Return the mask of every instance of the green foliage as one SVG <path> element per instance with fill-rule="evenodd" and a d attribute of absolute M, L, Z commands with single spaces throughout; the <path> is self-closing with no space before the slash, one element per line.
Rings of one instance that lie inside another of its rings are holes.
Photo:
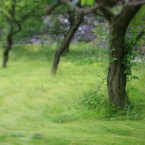
<path fill-rule="evenodd" d="M 81 101 L 80 105 L 82 105 L 82 107 L 89 110 L 94 110 L 97 114 L 98 112 L 98 118 L 101 119 L 117 120 L 124 119 L 136 119 L 136 115 L 138 114 L 136 106 L 133 110 L 132 107 L 131 109 L 132 105 L 127 107 L 129 108 L 126 110 L 117 110 L 109 101 L 107 97 L 107 94 L 102 94 L 98 92 L 100 91 L 98 91 L 91 90 L 89 91 L 85 93 L 84 94 L 80 99 L 81 99 Z"/>
<path fill-rule="evenodd" d="M 141 113 L 145 112 L 141 109 L 144 108 L 145 104 L 144 102 L 144 98 L 138 96 L 145 95 L 143 88 L 144 86 L 142 81 L 140 81 L 140 90 L 138 87 L 136 83 L 139 80 L 133 80 L 131 83 L 129 80 L 127 88 L 127 92 L 129 96 L 131 99 L 131 104 L 128 108 L 127 113 L 127 117 L 128 119 L 132 119 L 139 120 L 143 118 L 143 114 Z M 143 79 L 140 74 L 138 74 L 141 80 Z"/>
<path fill-rule="evenodd" d="M 126 56 L 125 54 L 124 59 L 122 63 L 125 65 L 126 69 L 124 73 L 129 77 L 130 76 L 135 79 L 137 79 L 137 77 L 136 76 L 132 76 L 131 68 L 136 65 L 136 61 L 135 63 L 134 61 L 137 55 L 137 50 L 135 50 L 135 45 L 137 44 L 136 40 L 129 37 L 125 37 L 125 43 L 126 45 L 125 50 Z"/>
<path fill-rule="evenodd" d="M 89 6 L 94 4 L 94 0 L 79 0 L 81 1 L 77 0 L 72 0 L 71 5 L 71 7 L 73 7 L 78 3 L 80 2 L 82 6 L 89 5 Z"/>
<path fill-rule="evenodd" d="M 112 62 L 113 62 L 117 60 L 117 58 L 113 58 L 109 61 Z"/>
<path fill-rule="evenodd" d="M 104 49 L 108 49 L 109 40 L 108 42 L 109 38 L 109 35 L 108 30 L 109 32 L 108 27 L 108 22 L 107 24 L 104 20 L 103 23 L 96 23 L 95 25 L 95 29 L 93 30 L 96 36 L 96 40 L 97 38 L 96 43 L 100 48 Z"/>
<path fill-rule="evenodd" d="M 94 1 L 95 0 L 81 0 L 81 4 L 83 5 L 87 4 L 88 5 L 93 5 Z"/>
<path fill-rule="evenodd" d="M 142 6 L 142 7 L 137 14 L 136 13 L 134 20 L 133 18 L 130 24 L 130 27 L 128 28 L 127 33 L 128 33 L 133 37 L 131 38 L 136 38 L 139 32 L 144 31 L 145 27 L 145 10 L 144 12 L 145 6 Z M 139 45 L 141 46 L 145 44 L 144 39 L 145 36 L 142 37 L 144 38 L 139 40 Z"/>
<path fill-rule="evenodd" d="M 94 1 L 95 0 L 81 0 L 81 4 L 84 5 L 93 5 Z M 79 1 L 80 0 L 73 0 L 72 2 L 72 6 L 76 5 Z"/>
<path fill-rule="evenodd" d="M 145 103 L 141 103 L 134 101 L 131 102 L 133 103 L 129 105 L 127 109 L 123 110 L 118 110 L 111 104 L 106 96 L 106 94 L 102 94 L 95 90 L 91 90 L 87 92 L 83 94 L 83 95 L 80 99 L 80 105 L 84 108 L 90 110 L 94 110 L 97 114 L 98 112 L 98 118 L 101 119 L 117 120 L 124 119 L 136 120 L 143 119 L 143 114 L 141 113 L 142 114 L 138 113 L 143 111 L 142 108 L 144 108 Z M 132 88 L 128 87 L 128 93 L 130 94 L 134 92 L 134 96 L 136 94 L 137 96 L 136 88 L 134 87 Z"/>
<path fill-rule="evenodd" d="M 93 90 L 89 91 L 85 93 L 84 94 L 82 98 L 82 103 L 83 107 L 87 108 L 88 109 L 93 109 L 94 110 L 99 109 L 100 111 L 100 109 L 103 103 L 104 105 L 105 103 L 104 107 L 106 104 L 106 97 L 104 100 L 104 95 L 100 94 L 98 94 L 98 91 L 94 91 Z"/>
<path fill-rule="evenodd" d="M 136 36 L 137 38 L 138 33 L 144 30 L 144 26 L 145 26 L 144 24 L 145 20 L 144 22 L 145 17 L 144 6 L 143 6 L 136 15 L 134 19 L 131 21 L 130 26 L 127 31 L 127 33 L 129 33 L 131 37 L 127 36 L 125 37 L 125 41 L 126 47 L 125 52 L 126 54 L 124 58 L 123 63 L 125 65 L 126 69 L 124 73 L 126 74 L 128 78 L 131 77 L 133 79 L 138 79 L 138 77 L 137 76 L 133 76 L 132 73 L 131 69 L 136 65 L 135 58 L 137 58 L 137 57 L 139 53 L 140 52 L 138 52 L 140 47 L 144 45 L 144 39 L 142 39 L 142 38 L 137 42 L 136 40 Z M 137 45 L 139 46 L 137 46 L 138 48 L 135 48 L 137 43 Z M 144 36 L 142 37 L 144 38 Z"/>
<path fill-rule="evenodd" d="M 5 43 L 7 35 L 11 30 L 13 33 L 13 39 L 15 42 L 20 41 L 21 38 L 31 35 L 37 32 L 40 32 L 40 29 L 42 29 L 42 17 L 41 19 L 44 10 L 43 9 L 43 5 L 40 5 L 40 0 L 37 1 L 37 2 L 34 0 L 30 0 L 28 4 L 28 1 L 26 0 L 21 1 L 9 0 L 1 0 L 0 3 L 1 8 L 0 15 L 0 22 L 1 20 L 0 29 L 1 27 L 0 33 L 3 35 L 0 38 L 1 43 Z M 17 36 L 15 35 L 22 30 L 22 32 Z M 18 28 L 22 27 L 21 28 L 21 29 Z"/>
<path fill-rule="evenodd" d="M 37 14 L 37 16 L 30 18 L 29 18 L 25 21 L 22 23 L 22 31 L 18 33 L 18 34 L 14 36 L 14 40 L 13 38 L 14 43 L 19 44 L 21 44 L 23 42 L 29 42 L 30 40 L 33 36 L 38 34 L 46 29 L 44 24 L 43 21 L 42 17 L 40 16 L 43 14 Z"/>

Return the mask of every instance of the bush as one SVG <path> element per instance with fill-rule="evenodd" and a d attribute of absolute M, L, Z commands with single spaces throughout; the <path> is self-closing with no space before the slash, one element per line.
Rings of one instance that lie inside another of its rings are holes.
<path fill-rule="evenodd" d="M 88 109 L 94 109 L 92 110 L 99 109 L 101 105 L 106 104 L 107 100 L 104 96 L 103 94 L 98 94 L 98 92 L 93 90 L 91 90 L 85 93 L 84 94 L 82 98 L 81 97 L 81 102 L 83 106 L 84 107 Z"/>
<path fill-rule="evenodd" d="M 83 108 L 89 110 L 93 110 L 98 113 L 97 114 L 96 118 L 103 119 L 117 120 L 124 119 L 130 119 L 132 120 L 140 118 L 141 117 L 136 117 L 138 113 L 137 108 L 139 108 L 134 105 L 136 104 L 131 104 L 127 109 L 121 110 L 116 109 L 114 105 L 109 101 L 107 95 L 103 94 L 99 94 L 99 92 L 95 90 L 91 90 L 89 91 L 84 93 L 82 97 L 81 98 L 80 103 Z"/>

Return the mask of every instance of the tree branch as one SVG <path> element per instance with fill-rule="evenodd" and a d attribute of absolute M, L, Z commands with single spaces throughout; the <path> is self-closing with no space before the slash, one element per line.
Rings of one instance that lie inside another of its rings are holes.
<path fill-rule="evenodd" d="M 16 21 L 15 20 L 16 25 L 17 23 L 18 29 L 12 32 L 12 35 L 14 35 L 21 31 L 22 27 L 21 29 L 21 23 L 20 23 Z"/>
<path fill-rule="evenodd" d="M 123 26 L 122 29 L 125 28 L 125 30 L 128 26 L 133 17 L 134 17 L 141 7 L 143 5 L 136 5 L 134 6 L 124 6 L 124 7 L 121 12 L 117 15 L 118 19 L 118 22 L 122 22 L 123 25 L 121 26 Z"/>
<path fill-rule="evenodd" d="M 110 10 L 104 7 L 100 8 L 100 10 L 108 21 L 109 22 L 111 22 L 111 18 L 115 16 Z"/>
<path fill-rule="evenodd" d="M 47 6 L 46 9 L 46 13 L 45 11 L 46 15 L 50 15 L 52 11 L 56 8 L 61 4 L 63 3 L 59 2 L 51 6 Z"/>
<path fill-rule="evenodd" d="M 98 16 L 105 17 L 105 16 L 97 12 L 94 12 L 94 14 Z"/>
<path fill-rule="evenodd" d="M 103 6 L 103 4 L 96 4 L 93 6 L 81 8 L 76 5 L 73 7 L 73 10 L 78 13 L 81 14 L 85 15 L 91 13 L 95 11 Z M 72 7 L 72 2 L 69 0 L 62 0 L 62 2 L 71 7 Z"/>
<path fill-rule="evenodd" d="M 145 4 L 145 0 L 140 1 L 136 0 L 137 1 L 128 2 L 124 5 L 127 6 L 134 6 L 141 5 Z"/>
<path fill-rule="evenodd" d="M 40 7 L 38 6 L 37 8 L 26 13 L 25 15 L 22 16 L 21 18 L 21 20 L 19 20 L 19 22 L 21 22 L 21 23 L 26 20 L 26 19 L 32 16 L 35 15 L 36 12 L 37 12 L 45 7 Z M 18 20 L 17 20 L 18 21 Z"/>
<path fill-rule="evenodd" d="M 140 31 L 136 38 L 136 42 L 137 40 L 138 42 L 145 33 L 145 31 L 141 31 L 141 33 Z"/>

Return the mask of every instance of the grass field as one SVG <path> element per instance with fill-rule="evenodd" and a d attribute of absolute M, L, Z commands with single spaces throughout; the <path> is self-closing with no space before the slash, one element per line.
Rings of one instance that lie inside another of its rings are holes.
<path fill-rule="evenodd" d="M 133 74 L 138 76 L 139 80 L 128 80 L 127 91 L 132 104 L 126 111 L 117 112 L 110 104 L 107 97 L 106 84 L 107 62 L 108 58 L 106 50 L 100 50 L 92 46 L 81 44 L 76 45 L 72 45 L 68 54 L 63 56 L 61 60 L 57 74 L 55 77 L 49 75 L 56 46 L 46 46 L 42 47 L 37 45 L 14 46 L 14 48 L 11 52 L 7 68 L 5 69 L 0 68 L 0 145 L 144 145 L 145 143 L 145 66 L 145 62 L 138 63 L 133 69 Z M 2 61 L 2 48 L 0 51 L 0 58 Z"/>

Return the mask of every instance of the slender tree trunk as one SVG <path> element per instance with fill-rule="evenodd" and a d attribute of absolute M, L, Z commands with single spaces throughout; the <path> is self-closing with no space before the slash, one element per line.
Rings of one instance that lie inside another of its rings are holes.
<path fill-rule="evenodd" d="M 73 26 L 75 21 L 75 12 L 73 11 L 68 11 L 68 16 L 69 16 L 68 20 L 70 24 L 70 27 L 68 32 L 66 36 L 64 37 L 66 37 Z M 68 47 L 64 50 L 62 55 L 64 55 L 69 52 L 69 44 Z"/>
<path fill-rule="evenodd" d="M 73 25 L 70 29 L 66 37 L 63 41 L 60 47 L 55 53 L 55 54 L 52 67 L 51 71 L 51 75 L 55 75 L 57 70 L 60 59 L 61 56 L 64 51 L 68 48 L 71 41 L 75 33 L 80 25 L 83 21 L 84 15 L 77 15 L 76 17 Z"/>
<path fill-rule="evenodd" d="M 9 57 L 9 52 L 12 47 L 13 42 L 12 41 L 12 36 L 10 33 L 7 38 L 7 45 L 5 49 L 3 54 L 3 58 L 2 67 L 5 68 L 6 68 Z"/>
<path fill-rule="evenodd" d="M 17 34 L 17 33 L 21 31 L 21 23 L 23 22 L 19 22 L 15 20 L 10 20 L 9 23 L 9 33 L 8 33 L 6 41 L 7 41 L 7 45 L 5 49 L 3 54 L 3 58 L 2 67 L 5 68 L 6 68 L 9 57 L 9 51 L 11 50 L 13 43 L 13 36 Z M 14 5 L 12 10 L 12 14 L 11 14 L 14 18 L 15 10 L 15 5 Z M 14 24 L 16 24 L 18 28 L 19 29 L 14 30 Z"/>

